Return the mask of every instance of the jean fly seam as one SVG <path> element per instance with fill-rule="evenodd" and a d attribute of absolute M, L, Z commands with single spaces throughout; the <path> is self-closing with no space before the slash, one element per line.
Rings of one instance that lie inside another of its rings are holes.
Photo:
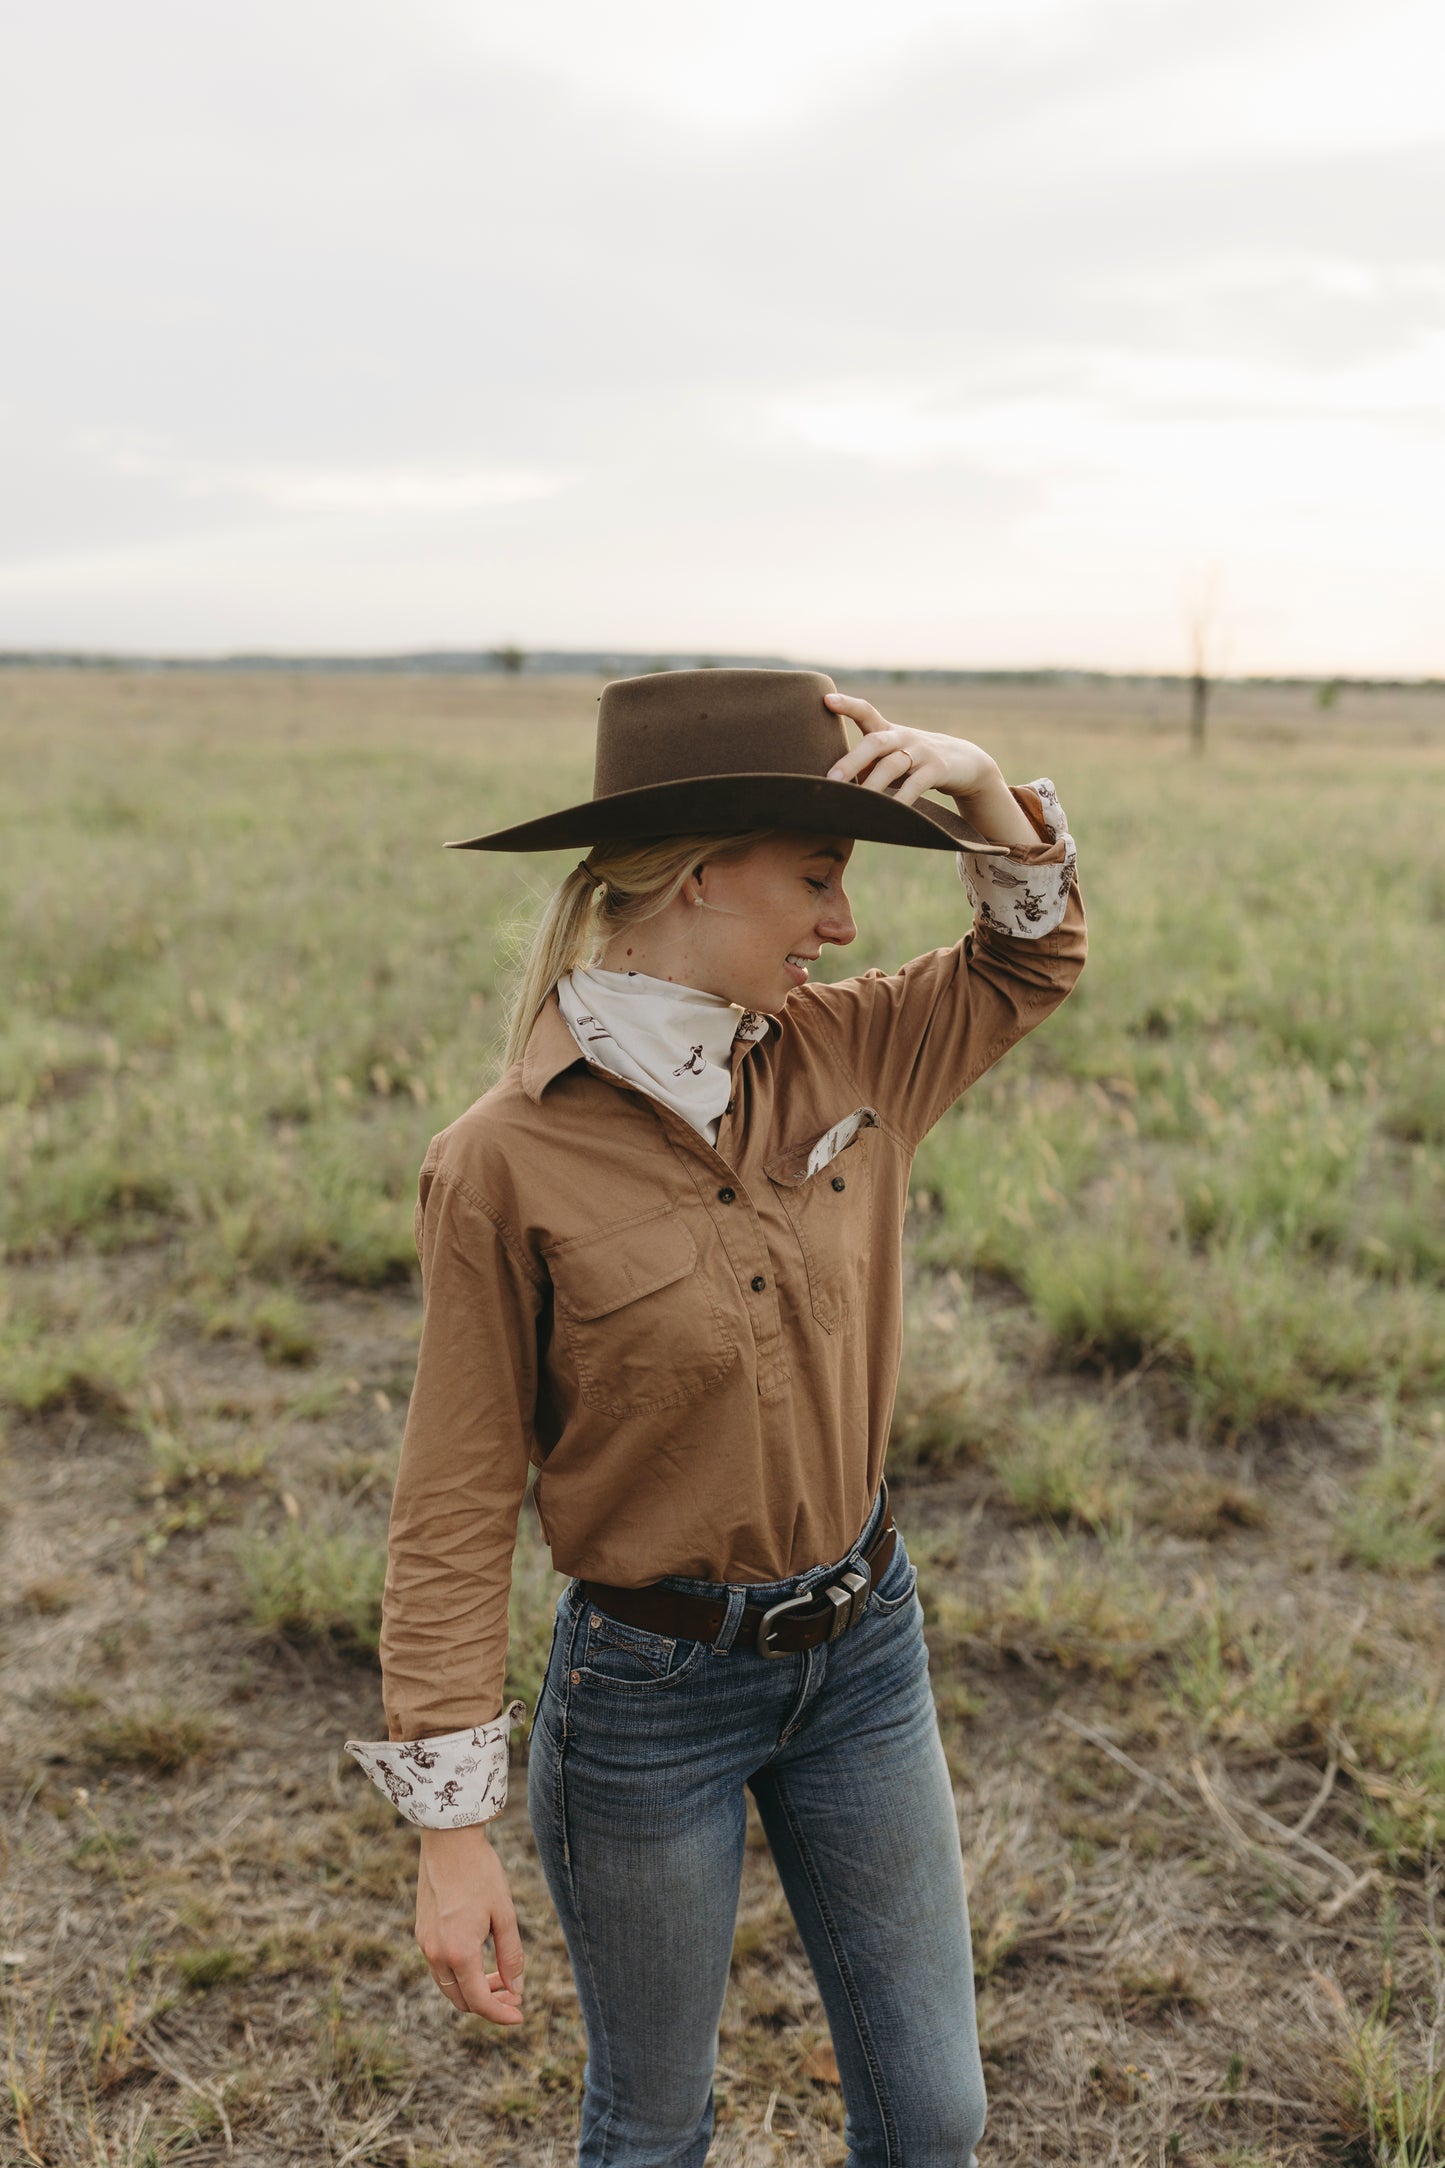
<path fill-rule="evenodd" d="M 827 1660 L 826 1648 L 801 1651 L 803 1657 L 798 1692 L 789 1710 L 774 1747 L 768 1758 L 768 1763 L 788 1743 L 805 1720 L 811 1704 L 814 1670 L 825 1668 Z"/>
<path fill-rule="evenodd" d="M 846 1957 L 826 1896 L 824 1883 L 816 1870 L 800 1824 L 792 1808 L 783 1779 L 775 1778 L 776 1798 L 787 1824 L 819 1913 L 828 1942 L 853 2018 L 855 2033 L 870 2076 L 881 2129 L 887 2151 L 887 2168 L 902 2168 L 896 2127 L 887 2102 L 881 2067 L 864 2020 L 861 1997 Z"/>

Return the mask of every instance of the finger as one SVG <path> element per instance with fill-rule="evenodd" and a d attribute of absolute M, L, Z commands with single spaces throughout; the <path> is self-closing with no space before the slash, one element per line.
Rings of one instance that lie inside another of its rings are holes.
<path fill-rule="evenodd" d="M 893 785 L 914 772 L 914 763 L 906 750 L 899 748 L 884 754 L 874 762 L 868 773 L 860 779 L 863 788 L 886 793 Z"/>
<path fill-rule="evenodd" d="M 473 2013 L 497 2024 L 513 2025 L 521 2022 L 522 2014 L 518 1998 L 511 1992 L 494 1985 L 479 1955 L 456 1968 L 457 1983 L 464 1999 L 463 2006 Z"/>
<path fill-rule="evenodd" d="M 455 1975 L 442 1976 L 433 1970 L 432 1977 L 440 1993 L 458 2010 L 465 2013 L 468 2008 Z"/>
<path fill-rule="evenodd" d="M 525 1959 L 515 1915 L 510 1908 L 498 1905 L 494 1908 L 492 1922 L 492 1940 L 498 1971 L 505 1986 L 520 1998 L 523 1991 Z"/>
<path fill-rule="evenodd" d="M 837 693 L 824 696 L 826 704 L 855 722 L 866 732 L 889 727 L 887 721 L 871 703 L 855 696 Z"/>
<path fill-rule="evenodd" d="M 896 725 L 880 724 L 880 729 L 887 737 L 876 734 L 865 737 L 841 756 L 828 771 L 828 780 L 845 781 L 855 776 L 881 758 L 885 752 L 899 750 L 903 744 L 903 735 Z"/>

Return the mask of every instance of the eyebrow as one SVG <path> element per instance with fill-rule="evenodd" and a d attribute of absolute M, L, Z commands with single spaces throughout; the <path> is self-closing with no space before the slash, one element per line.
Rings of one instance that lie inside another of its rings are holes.
<path fill-rule="evenodd" d="M 806 854 L 805 862 L 818 858 L 829 858 L 841 864 L 845 864 L 849 861 L 847 854 L 835 848 L 829 847 L 823 847 Z"/>

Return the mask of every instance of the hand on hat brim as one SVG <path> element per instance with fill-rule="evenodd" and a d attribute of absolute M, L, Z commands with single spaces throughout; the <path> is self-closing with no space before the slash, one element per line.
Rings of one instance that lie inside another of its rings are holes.
<path fill-rule="evenodd" d="M 885 717 L 869 702 L 856 696 L 835 692 L 825 695 L 825 705 L 854 722 L 861 735 L 827 772 L 832 781 L 858 781 L 867 789 L 887 792 L 903 804 L 915 804 L 930 789 L 944 792 L 954 799 L 967 799 L 999 774 L 995 760 L 981 745 L 956 735 L 898 724 Z"/>

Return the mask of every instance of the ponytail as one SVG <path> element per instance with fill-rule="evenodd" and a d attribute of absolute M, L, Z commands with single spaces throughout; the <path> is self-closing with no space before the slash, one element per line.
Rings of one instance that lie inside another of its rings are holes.
<path fill-rule="evenodd" d="M 675 836 L 598 845 L 586 860 L 575 865 L 548 898 L 517 973 L 508 1008 L 503 1068 L 520 1061 L 536 1017 L 562 975 L 592 963 L 617 933 L 660 914 L 681 890 L 690 871 L 697 865 L 740 858 L 774 830 L 754 830 L 742 834 Z"/>
<path fill-rule="evenodd" d="M 536 1017 L 558 978 L 587 961 L 597 942 L 593 923 L 601 890 L 578 863 L 547 900 L 522 964 L 506 1011 L 507 1028 L 503 1067 L 507 1068 L 520 1059 Z"/>

